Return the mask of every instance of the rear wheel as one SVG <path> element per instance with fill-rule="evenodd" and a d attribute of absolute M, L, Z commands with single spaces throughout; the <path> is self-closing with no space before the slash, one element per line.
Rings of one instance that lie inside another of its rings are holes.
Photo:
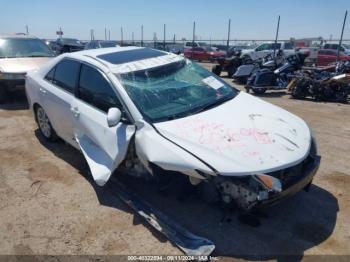
<path fill-rule="evenodd" d="M 57 138 L 56 132 L 55 132 L 45 111 L 42 107 L 38 106 L 37 107 L 35 111 L 36 118 L 40 132 L 46 139 L 51 141 L 55 141 Z"/>
<path fill-rule="evenodd" d="M 293 98 L 300 99 L 304 99 L 306 96 L 306 94 L 301 87 L 296 86 L 292 91 L 291 94 Z"/>

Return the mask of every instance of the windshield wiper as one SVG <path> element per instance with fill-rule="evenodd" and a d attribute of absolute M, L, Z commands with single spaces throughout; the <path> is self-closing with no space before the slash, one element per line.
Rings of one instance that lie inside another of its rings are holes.
<path fill-rule="evenodd" d="M 26 56 L 29 57 L 51 57 L 54 55 L 28 55 L 30 56 Z"/>
<path fill-rule="evenodd" d="M 226 97 L 225 97 L 217 100 L 213 102 L 207 104 L 201 107 L 197 110 L 192 113 L 194 114 L 198 114 L 196 113 L 202 112 L 215 107 L 229 100 L 230 100 L 235 97 L 235 95 L 231 95 Z"/>

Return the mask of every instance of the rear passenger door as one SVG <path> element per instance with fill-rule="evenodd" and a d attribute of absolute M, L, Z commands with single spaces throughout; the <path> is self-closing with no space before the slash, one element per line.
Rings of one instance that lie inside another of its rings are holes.
<path fill-rule="evenodd" d="M 53 127 L 57 134 L 69 143 L 75 146 L 73 128 L 73 120 L 71 112 L 71 105 L 74 98 L 75 87 L 78 79 L 80 63 L 74 60 L 68 59 L 66 58 L 57 63 L 57 65 L 44 77 L 40 90 L 42 105 L 50 120 Z"/>
<path fill-rule="evenodd" d="M 108 180 L 112 173 L 124 159 L 126 155 L 129 143 L 135 131 L 135 126 L 127 123 L 127 121 L 122 121 L 113 127 L 109 127 L 107 123 L 107 114 L 109 109 L 113 107 L 118 108 L 123 112 L 123 107 L 113 86 L 103 72 L 94 67 L 84 63 L 81 66 L 79 79 L 77 87 L 76 98 L 73 103 L 74 131 L 76 139 L 87 161 L 94 179 L 98 185 L 104 185 Z"/>

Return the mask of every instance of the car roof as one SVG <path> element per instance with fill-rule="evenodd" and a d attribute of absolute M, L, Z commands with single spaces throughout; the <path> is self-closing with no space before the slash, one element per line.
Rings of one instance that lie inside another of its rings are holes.
<path fill-rule="evenodd" d="M 39 39 L 36 37 L 31 35 L 21 34 L 0 34 L 0 38 L 3 39 L 15 38 L 20 39 Z"/>
<path fill-rule="evenodd" d="M 119 74 L 126 73 L 134 71 L 138 71 L 160 66 L 174 62 L 180 61 L 185 59 L 184 57 L 176 55 L 175 54 L 153 49 L 142 47 L 129 46 L 127 47 L 113 47 L 109 48 L 93 49 L 70 53 L 65 54 L 65 57 L 70 57 L 79 60 L 88 62 L 92 62 L 96 65 L 98 64 L 108 68 L 113 73 Z"/>

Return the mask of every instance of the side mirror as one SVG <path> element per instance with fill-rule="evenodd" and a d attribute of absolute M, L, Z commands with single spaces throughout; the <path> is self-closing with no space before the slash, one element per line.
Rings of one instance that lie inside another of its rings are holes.
<path fill-rule="evenodd" d="M 107 118 L 107 122 L 109 127 L 113 127 L 117 125 L 120 122 L 122 113 L 121 112 L 118 108 L 110 108 L 108 111 Z"/>

